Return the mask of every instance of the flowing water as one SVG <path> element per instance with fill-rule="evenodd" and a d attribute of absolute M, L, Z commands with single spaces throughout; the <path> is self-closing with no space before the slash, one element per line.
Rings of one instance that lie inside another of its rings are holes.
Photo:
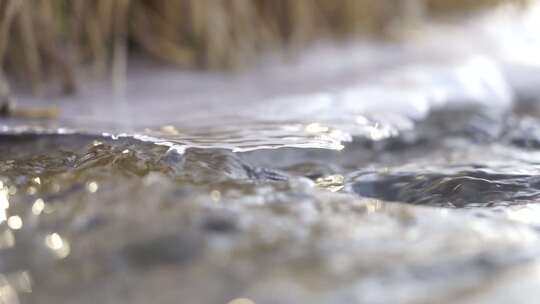
<path fill-rule="evenodd" d="M 537 72 L 515 79 L 509 66 L 492 54 L 465 56 L 460 52 L 460 59 L 435 64 L 428 60 L 409 63 L 361 81 L 346 72 L 344 78 L 357 80 L 329 89 L 317 82 L 318 90 L 286 89 L 297 93 L 276 97 L 269 92 L 255 103 L 246 103 L 241 92 L 226 96 L 228 103 L 212 98 L 204 104 L 184 102 L 172 111 L 158 102 L 140 112 L 134 95 L 130 128 L 93 121 L 62 119 L 58 122 L 4 121 L 0 137 L 0 302 L 8 304 L 27 303 L 394 303 L 536 303 L 540 295 L 540 118 L 534 97 Z M 382 62 L 410 51 L 381 47 L 376 51 Z M 311 67 L 305 70 L 293 68 L 313 83 Z M 286 71 L 269 72 L 270 77 L 288 78 Z M 332 66 L 342 64 L 342 71 L 348 63 L 337 58 Z M 317 70 L 334 73 L 320 62 Z M 222 94 L 217 88 L 205 97 Z M 292 75 L 284 83 L 298 83 Z M 216 86 L 221 82 L 205 79 Z"/>

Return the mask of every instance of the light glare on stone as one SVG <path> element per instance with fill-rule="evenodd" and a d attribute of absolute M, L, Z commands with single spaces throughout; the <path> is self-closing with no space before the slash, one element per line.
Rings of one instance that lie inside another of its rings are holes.
<path fill-rule="evenodd" d="M 23 224 L 23 222 L 21 218 L 19 216 L 15 215 L 14 216 L 10 216 L 7 221 L 8 226 L 12 229 L 14 230 L 18 230 L 22 228 Z"/>
<path fill-rule="evenodd" d="M 44 199 L 38 198 L 34 203 L 32 206 L 32 213 L 36 215 L 39 215 L 43 211 L 45 207 L 45 204 L 43 200 Z"/>
<path fill-rule="evenodd" d="M 64 258 L 68 256 L 70 252 L 70 247 L 69 243 L 62 238 L 58 233 L 54 233 L 47 235 L 45 238 L 45 245 L 54 252 L 55 255 L 59 258 Z"/>
<path fill-rule="evenodd" d="M 97 182 L 93 181 L 87 184 L 87 190 L 92 193 L 98 192 L 97 191 L 99 187 Z"/>
<path fill-rule="evenodd" d="M 0 223 L 4 222 L 7 218 L 7 210 L 9 207 L 9 201 L 8 196 L 9 198 L 8 190 L 4 188 L 0 189 Z"/>

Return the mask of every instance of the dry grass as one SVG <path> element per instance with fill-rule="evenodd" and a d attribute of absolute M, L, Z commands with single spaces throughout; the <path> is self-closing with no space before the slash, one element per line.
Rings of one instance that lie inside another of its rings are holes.
<path fill-rule="evenodd" d="M 29 81 L 35 86 L 51 79 L 61 80 L 66 93 L 74 90 L 75 70 L 81 67 L 90 67 L 94 72 L 102 73 L 111 67 L 121 69 L 121 64 L 114 64 L 125 59 L 126 52 L 141 50 L 146 54 L 181 67 L 199 67 L 218 68 L 237 67 L 247 64 L 262 50 L 287 47 L 298 47 L 317 39 L 327 37 L 339 37 L 358 33 L 382 35 L 391 23 L 403 18 L 409 4 L 415 1 L 429 14 L 435 14 L 476 9 L 508 1 L 498 0 L 162 0 L 0 0 L 0 69 L 11 76 Z M 512 0 L 520 3 L 526 0 Z"/>

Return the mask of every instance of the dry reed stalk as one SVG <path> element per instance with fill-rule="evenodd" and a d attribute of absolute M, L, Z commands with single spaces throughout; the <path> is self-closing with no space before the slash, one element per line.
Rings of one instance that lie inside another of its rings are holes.
<path fill-rule="evenodd" d="M 361 34 L 383 37 L 389 26 L 411 14 L 409 10 L 421 9 L 431 16 L 459 12 L 472 11 L 506 2 L 524 4 L 526 0 L 310 0 L 93 0 L 0 0 L 0 70 L 11 76 L 30 81 L 36 91 L 43 81 L 54 79 L 62 81 L 66 92 L 74 91 L 76 70 L 82 66 L 91 66 L 94 73 L 99 74 L 112 69 L 114 78 L 124 69 L 129 51 L 141 50 L 151 56 L 172 64 L 187 67 L 229 68 L 247 65 L 263 50 L 275 48 L 298 48 L 315 40 Z"/>

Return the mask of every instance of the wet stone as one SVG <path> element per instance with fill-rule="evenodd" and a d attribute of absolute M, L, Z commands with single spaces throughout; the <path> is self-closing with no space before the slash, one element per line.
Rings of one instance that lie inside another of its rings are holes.
<path fill-rule="evenodd" d="M 511 144 L 521 148 L 532 149 L 540 149 L 540 120 L 528 117 L 523 118 L 518 121 L 511 121 L 508 130 L 507 138 Z"/>
<path fill-rule="evenodd" d="M 204 230 L 208 232 L 212 232 L 220 234 L 227 234 L 235 232 L 238 229 L 236 221 L 232 216 L 221 215 L 217 214 L 210 214 L 204 218 L 201 225 Z"/>
<path fill-rule="evenodd" d="M 180 233 L 173 235 L 163 236 L 153 239 L 126 245 L 122 250 L 120 255 L 126 259 L 128 264 L 135 268 L 146 269 L 162 265 L 181 265 L 185 263 L 192 262 L 202 251 L 202 241 L 195 235 L 184 234 Z"/>

